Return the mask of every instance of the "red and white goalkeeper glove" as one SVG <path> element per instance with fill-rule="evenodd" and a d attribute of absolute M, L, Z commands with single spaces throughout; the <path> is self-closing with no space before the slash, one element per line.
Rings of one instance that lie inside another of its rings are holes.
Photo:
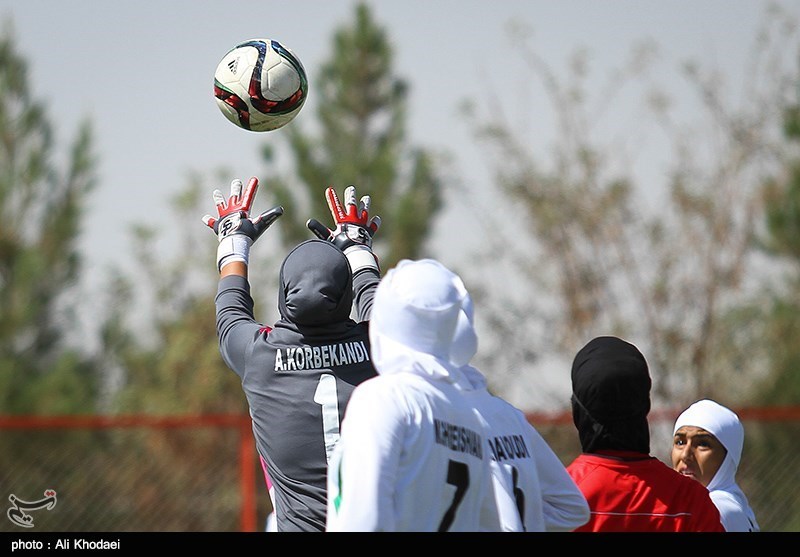
<path fill-rule="evenodd" d="M 345 190 L 344 195 L 345 203 L 343 207 L 335 191 L 332 187 L 327 188 L 325 192 L 327 202 L 336 226 L 332 231 L 315 219 L 307 220 L 307 226 L 315 235 L 321 239 L 330 241 L 344 253 L 350 263 L 351 269 L 354 274 L 358 271 L 365 268 L 372 268 L 379 272 L 379 267 L 377 258 L 372 251 L 372 240 L 382 221 L 379 216 L 369 217 L 369 210 L 371 199 L 369 195 L 362 196 L 357 203 L 355 186 L 350 185 Z"/>
<path fill-rule="evenodd" d="M 201 220 L 217 234 L 219 242 L 217 253 L 217 266 L 220 271 L 224 265 L 234 261 L 249 262 L 249 250 L 253 243 L 283 214 L 284 210 L 281 206 L 274 207 L 251 219 L 249 215 L 259 183 L 257 177 L 251 177 L 248 183 L 246 189 L 242 191 L 243 185 L 241 180 L 235 178 L 231 183 L 231 190 L 230 197 L 226 200 L 221 191 L 217 189 L 212 194 L 217 210 L 218 216 L 205 215 Z"/>

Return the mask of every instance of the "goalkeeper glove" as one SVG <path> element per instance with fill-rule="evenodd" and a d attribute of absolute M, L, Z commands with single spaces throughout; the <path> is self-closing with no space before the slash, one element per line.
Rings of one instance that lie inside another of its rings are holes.
<path fill-rule="evenodd" d="M 344 253 L 350 264 L 353 273 L 366 268 L 372 268 L 379 272 L 379 267 L 377 258 L 372 251 L 372 238 L 380 226 L 381 220 L 379 216 L 369 217 L 370 196 L 364 195 L 357 204 L 355 186 L 351 185 L 345 189 L 345 209 L 342 205 L 334 189 L 330 187 L 326 189 L 326 199 L 336 227 L 332 230 L 328 228 L 315 219 L 307 220 L 307 226 L 315 235 L 321 239 L 330 241 Z"/>
<path fill-rule="evenodd" d="M 241 180 L 235 178 L 231 183 L 231 195 L 227 201 L 220 190 L 214 190 L 212 195 L 218 212 L 218 216 L 205 215 L 202 219 L 204 223 L 216 233 L 219 241 L 217 253 L 217 266 L 220 271 L 224 265 L 234 261 L 240 261 L 248 264 L 250 247 L 283 213 L 283 207 L 277 206 L 262 213 L 253 219 L 249 214 L 259 184 L 257 177 L 251 177 L 243 194 L 242 189 L 243 185 Z"/>

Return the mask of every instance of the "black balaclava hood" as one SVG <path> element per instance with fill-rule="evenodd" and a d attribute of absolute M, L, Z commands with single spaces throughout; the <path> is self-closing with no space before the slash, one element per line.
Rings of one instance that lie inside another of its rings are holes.
<path fill-rule="evenodd" d="M 304 326 L 320 326 L 345 321 L 349 318 L 353 301 L 351 268 L 343 252 L 330 242 L 318 239 L 310 239 L 296 246 L 285 258 L 280 271 L 280 288 L 278 294 L 278 304 L 280 315 L 289 322 Z"/>
<path fill-rule="evenodd" d="M 650 410 L 650 398 L 651 380 L 646 359 L 635 346 L 617 337 L 604 336 L 593 339 L 577 353 L 572 366 L 572 406 L 573 420 L 578 432 L 583 453 L 591 453 L 600 450 L 622 450 L 649 454 L 650 437 L 647 416 Z"/>

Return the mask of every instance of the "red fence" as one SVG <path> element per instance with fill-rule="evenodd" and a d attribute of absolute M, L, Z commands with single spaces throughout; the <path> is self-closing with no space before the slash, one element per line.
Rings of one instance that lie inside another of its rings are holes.
<path fill-rule="evenodd" d="M 203 416 L 0 416 L 0 500 L 8 500 L 7 519 L 0 518 L 0 532 L 40 531 L 45 532 L 83 531 L 108 532 L 261 531 L 271 508 L 255 450 L 250 419 L 247 415 L 211 415 Z M 800 407 L 736 408 L 745 426 L 746 440 L 737 481 L 750 499 L 763 531 L 800 531 L 800 480 L 796 471 L 800 465 Z M 551 415 L 531 413 L 527 416 L 566 464 L 580 452 L 570 414 Z M 681 410 L 655 410 L 650 413 L 652 454 L 668 462 L 673 420 Z M 45 493 L 55 492 L 52 502 Z M 29 524 L 19 518 L 27 515 Z"/>
<path fill-rule="evenodd" d="M 0 458 L 0 484 L 7 493 L 0 493 L 0 497 L 13 495 L 20 500 L 41 499 L 44 488 L 56 491 L 57 504 L 77 491 L 85 500 L 102 501 L 102 495 L 88 493 L 76 486 L 80 475 L 64 473 L 64 468 L 73 465 L 78 468 L 94 466 L 87 471 L 95 481 L 107 476 L 114 494 L 126 496 L 141 490 L 142 485 L 156 485 L 163 495 L 178 497 L 178 493 L 171 494 L 171 485 L 176 490 L 202 481 L 216 484 L 212 492 L 229 501 L 233 484 L 239 494 L 235 506 L 207 503 L 209 514 L 237 509 L 238 522 L 234 530 L 249 532 L 261 530 L 261 522 L 270 510 L 260 466 L 255 449 L 250 418 L 244 415 L 164 416 L 0 416 L 0 431 L 4 431 L 0 444 L 3 448 Z M 159 531 L 157 506 L 159 497 L 154 499 L 155 513 L 132 514 L 116 520 L 104 520 L 100 503 L 96 518 L 85 525 L 74 524 L 78 531 Z M 162 447 L 171 445 L 184 447 L 182 451 L 175 451 L 175 462 L 163 469 L 153 468 L 152 463 L 162 455 Z M 189 527 L 190 521 L 170 520 L 167 531 L 182 531 L 182 525 Z M 68 522 L 49 519 L 51 531 L 69 530 Z M 212 531 L 231 529 L 232 523 L 226 522 L 218 528 L 211 522 L 208 529 Z M 0 521 L 0 532 L 15 527 L 14 523 Z M 196 481 L 181 481 L 175 476 L 189 473 Z M 224 471 L 221 475 L 214 472 L 220 462 Z M 128 470 L 128 474 L 111 473 L 121 468 Z M 151 437 L 163 437 L 162 442 L 154 441 Z"/>

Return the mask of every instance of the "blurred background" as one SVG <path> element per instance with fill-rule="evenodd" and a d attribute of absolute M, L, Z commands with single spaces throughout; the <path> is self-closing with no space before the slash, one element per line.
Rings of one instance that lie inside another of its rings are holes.
<path fill-rule="evenodd" d="M 282 204 L 287 214 L 253 248 L 251 270 L 257 318 L 268 324 L 276 319 L 277 267 L 290 246 L 311 236 L 303 224 L 311 216 L 327 222 L 324 187 L 354 184 L 384 221 L 374 243 L 384 271 L 403 258 L 435 257 L 461 274 L 475 299 L 480 346 L 474 362 L 489 378 L 491 389 L 525 411 L 567 464 L 579 448 L 569 417 L 569 373 L 573 354 L 595 335 L 614 334 L 636 343 L 648 359 L 653 377 L 653 454 L 667 461 L 673 419 L 693 401 L 709 397 L 736 410 L 745 422 L 746 442 L 739 478 L 765 531 L 800 531 L 800 482 L 798 478 L 800 409 L 800 5 L 787 1 L 547 1 L 260 2 L 243 15 L 230 7 L 180 0 L 162 4 L 0 0 L 0 401 L 0 496 L 36 500 L 49 488 L 60 494 L 56 508 L 36 513 L 37 529 L 57 531 L 204 531 L 260 529 L 270 507 L 254 456 L 245 400 L 237 379 L 219 357 L 214 321 L 216 237 L 199 220 L 213 209 L 211 190 L 254 175 L 261 180 L 256 209 Z M 230 47 L 253 36 L 279 39 L 301 58 L 310 79 L 309 99 L 295 121 L 280 130 L 260 134 L 237 129 L 217 110 L 212 93 L 214 68 Z M 0 532 L 20 529 L 1 519 Z"/>

